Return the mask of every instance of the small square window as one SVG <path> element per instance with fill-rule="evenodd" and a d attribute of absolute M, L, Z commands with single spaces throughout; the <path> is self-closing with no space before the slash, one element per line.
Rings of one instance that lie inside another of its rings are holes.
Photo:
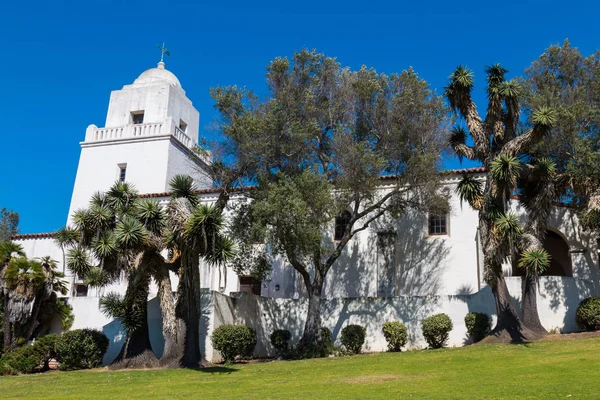
<path fill-rule="evenodd" d="M 448 235 L 447 222 L 447 214 L 430 214 L 429 216 L 428 231 L 429 235 Z"/>
<path fill-rule="evenodd" d="M 88 286 L 84 284 L 76 284 L 75 287 L 75 297 L 87 297 L 88 293 Z"/>
<path fill-rule="evenodd" d="M 127 165 L 125 164 L 120 164 L 118 165 L 119 169 L 119 178 L 118 178 L 120 182 L 125 182 L 126 177 L 126 173 Z"/>
<path fill-rule="evenodd" d="M 187 130 L 187 124 L 182 120 L 180 120 L 179 129 L 185 133 Z"/>
<path fill-rule="evenodd" d="M 137 111 L 131 113 L 132 119 L 133 124 L 143 124 L 144 118 L 144 111 Z"/>

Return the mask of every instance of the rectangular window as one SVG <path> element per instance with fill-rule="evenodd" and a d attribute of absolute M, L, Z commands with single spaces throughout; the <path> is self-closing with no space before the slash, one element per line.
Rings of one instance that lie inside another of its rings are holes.
<path fill-rule="evenodd" d="M 180 120 L 180 122 L 179 126 L 180 130 L 184 132 L 184 134 L 187 130 L 187 124 L 182 120 Z"/>
<path fill-rule="evenodd" d="M 144 111 L 137 111 L 131 113 L 132 121 L 133 124 L 143 124 L 144 118 Z"/>
<path fill-rule="evenodd" d="M 125 182 L 126 176 L 126 174 L 127 164 L 120 164 L 118 165 L 119 169 L 119 181 L 124 182 Z"/>
<path fill-rule="evenodd" d="M 430 214 L 429 217 L 428 231 L 429 235 L 448 235 L 447 222 L 447 214 Z"/>
<path fill-rule="evenodd" d="M 75 287 L 75 296 L 78 297 L 86 297 L 88 294 L 88 286 L 84 284 L 76 284 Z"/>

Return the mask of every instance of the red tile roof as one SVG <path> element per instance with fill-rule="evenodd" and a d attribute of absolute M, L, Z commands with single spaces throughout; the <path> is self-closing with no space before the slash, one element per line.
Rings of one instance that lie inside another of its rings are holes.
<path fill-rule="evenodd" d="M 12 240 L 20 240 L 33 239 L 46 238 L 50 238 L 54 237 L 55 233 L 53 232 L 49 232 L 45 233 L 40 233 L 26 234 L 22 234 L 14 235 L 9 238 Z"/>

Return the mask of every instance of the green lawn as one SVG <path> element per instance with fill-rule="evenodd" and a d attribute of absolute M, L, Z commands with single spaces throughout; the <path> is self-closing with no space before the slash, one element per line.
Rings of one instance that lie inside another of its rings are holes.
<path fill-rule="evenodd" d="M 56 372 L 34 375 L 0 378 L 0 398 L 55 399 L 184 399 L 207 398 L 233 399 L 302 398 L 350 398 L 354 399 L 377 398 L 387 399 L 410 398 L 442 399 L 459 398 L 469 399 L 524 398 L 559 399 L 600 399 L 600 336 L 552 341 L 546 341 L 523 345 L 482 345 L 463 348 L 363 355 L 358 356 L 287 362 L 283 361 L 192 370 L 162 370 L 111 372 L 103 370 L 83 371 L 64 373 Z"/>

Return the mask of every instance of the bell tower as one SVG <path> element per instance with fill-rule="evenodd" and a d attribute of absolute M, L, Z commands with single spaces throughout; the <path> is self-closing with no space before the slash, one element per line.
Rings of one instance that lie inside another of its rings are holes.
<path fill-rule="evenodd" d="M 210 155 L 199 157 L 194 154 L 193 149 L 197 146 L 199 134 L 199 113 L 187 97 L 177 77 L 165 68 L 162 57 L 156 68 L 152 68 L 143 72 L 133 83 L 111 93 L 106 119 L 104 128 L 92 124 L 87 128 L 84 141 L 80 143 L 81 151 L 69 212 L 69 220 L 76 209 L 87 207 L 91 195 L 98 191 L 106 191 L 116 180 L 131 182 L 141 194 L 166 192 L 171 178 L 178 174 L 191 175 L 199 188 L 210 188 L 211 182 L 207 172 L 207 166 L 210 162 Z"/>

